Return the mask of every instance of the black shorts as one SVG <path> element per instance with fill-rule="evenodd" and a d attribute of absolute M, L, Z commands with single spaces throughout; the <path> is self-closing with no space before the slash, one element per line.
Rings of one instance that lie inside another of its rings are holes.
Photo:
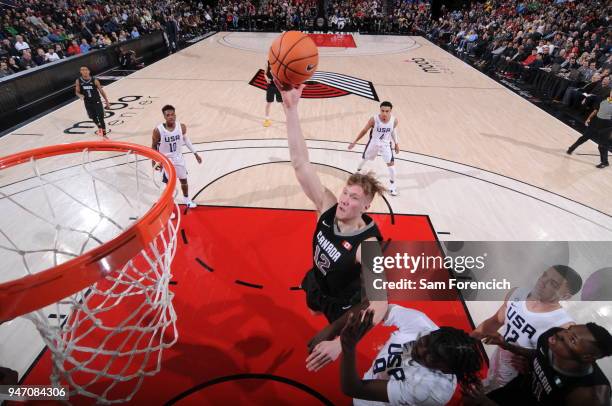
<path fill-rule="evenodd" d="M 497 389 L 487 393 L 487 397 L 501 406 L 513 406 L 518 405 L 531 406 L 538 405 L 538 402 L 532 397 L 530 385 L 525 385 L 525 378 L 523 375 L 519 375 L 503 387 Z"/>
<path fill-rule="evenodd" d="M 323 293 L 315 276 L 316 269 L 312 269 L 305 274 L 300 287 L 305 291 L 306 295 L 307 306 L 313 311 L 322 312 L 330 323 L 338 319 L 352 306 L 361 302 L 361 290 L 357 288 L 350 298 L 338 298 L 327 295 Z"/>
<path fill-rule="evenodd" d="M 85 103 L 85 107 L 89 118 L 92 120 L 96 121 L 99 117 L 104 117 L 104 110 L 103 106 L 101 102 L 97 102 L 95 103 Z"/>
<path fill-rule="evenodd" d="M 277 102 L 282 102 L 282 97 L 280 92 L 274 83 L 269 83 L 266 92 L 266 100 L 269 104 L 270 103 L 274 102 L 275 97 Z"/>

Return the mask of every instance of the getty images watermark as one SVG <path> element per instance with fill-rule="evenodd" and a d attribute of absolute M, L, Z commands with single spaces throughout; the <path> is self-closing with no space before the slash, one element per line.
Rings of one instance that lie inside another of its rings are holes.
<path fill-rule="evenodd" d="M 549 294 L 564 288 L 564 267 L 573 268 L 582 280 L 584 288 L 580 295 L 575 295 L 572 299 L 593 300 L 612 300 L 612 242 L 425 242 L 402 241 L 385 243 L 364 242 L 362 248 L 362 263 L 366 270 L 363 274 L 369 299 L 410 300 L 488 300 L 503 301 L 509 292 L 515 288 L 538 289 L 538 296 Z"/>

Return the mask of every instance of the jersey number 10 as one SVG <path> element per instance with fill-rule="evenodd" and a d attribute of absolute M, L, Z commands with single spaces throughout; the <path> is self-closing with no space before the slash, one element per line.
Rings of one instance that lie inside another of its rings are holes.
<path fill-rule="evenodd" d="M 177 147 L 176 142 L 171 142 L 173 143 L 169 143 L 170 152 L 176 152 Z"/>

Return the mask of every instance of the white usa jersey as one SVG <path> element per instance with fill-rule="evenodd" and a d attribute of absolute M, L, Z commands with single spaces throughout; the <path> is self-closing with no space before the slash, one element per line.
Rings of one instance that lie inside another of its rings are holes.
<path fill-rule="evenodd" d="M 363 379 L 370 380 L 388 380 L 387 391 L 389 403 L 353 399 L 353 405 L 360 406 L 404 405 L 425 406 L 432 406 L 445 405 L 452 398 L 457 384 L 454 374 L 445 374 L 439 371 L 429 369 L 412 360 L 411 351 L 413 343 L 421 336 L 438 329 L 438 326 L 423 313 L 413 309 L 409 309 L 398 305 L 390 305 L 388 315 L 384 322 L 385 326 L 395 326 L 399 329 L 394 331 L 378 354 L 371 367 L 364 375 Z"/>
<path fill-rule="evenodd" d="M 373 117 L 374 121 L 374 125 L 372 129 L 371 135 L 371 139 L 377 143 L 382 144 L 391 144 L 392 136 L 391 136 L 394 130 L 395 118 L 391 115 L 387 123 L 383 123 L 378 114 Z"/>
<path fill-rule="evenodd" d="M 182 153 L 182 148 L 184 141 L 181 124 L 176 120 L 174 128 L 172 131 L 166 129 L 163 123 L 157 126 L 160 136 L 160 141 L 158 145 L 158 150 L 172 161 L 173 164 L 184 165 L 184 159 Z"/>
<path fill-rule="evenodd" d="M 548 312 L 538 313 L 528 310 L 527 301 L 530 290 L 523 288 L 517 288 L 508 299 L 505 317 L 505 323 L 501 331 L 505 341 L 529 349 L 535 349 L 540 335 L 551 328 L 560 326 L 574 321 L 564 308 L 562 308 Z M 490 366 L 487 378 L 484 382 L 487 390 L 492 390 L 505 385 L 517 376 L 518 372 L 511 366 L 512 353 L 498 347 L 491 358 Z"/>

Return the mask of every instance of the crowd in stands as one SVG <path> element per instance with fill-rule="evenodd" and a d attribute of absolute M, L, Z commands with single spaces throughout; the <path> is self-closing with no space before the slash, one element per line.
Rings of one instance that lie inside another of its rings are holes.
<path fill-rule="evenodd" d="M 395 33 L 424 35 L 465 59 L 484 72 L 501 78 L 531 85 L 540 96 L 564 104 L 586 109 L 595 106 L 598 99 L 609 95 L 612 39 L 609 28 L 612 7 L 597 0 L 490 0 L 485 3 L 474 2 L 460 10 L 442 10 L 442 18 L 432 22 L 429 3 L 417 0 L 326 0 L 326 21 L 318 16 L 318 0 L 219 0 L 214 7 L 201 2 L 146 0 L 138 1 L 136 8 L 131 0 L 113 0 L 102 2 L 91 2 L 83 0 L 11 0 L 15 7 L 2 7 L 0 34 L 0 77 L 92 50 L 128 40 L 156 30 L 164 30 L 171 50 L 176 48 L 180 37 L 194 37 L 210 30 L 267 30 L 276 31 L 290 29 L 313 30 L 322 29 L 339 32 Z"/>
<path fill-rule="evenodd" d="M 447 13 L 423 32 L 428 38 L 441 44 L 473 64 L 477 68 L 502 80 L 507 80 L 529 88 L 540 99 L 573 107 L 585 114 L 594 108 L 610 94 L 610 72 L 612 68 L 612 34 L 609 29 L 612 11 L 609 4 L 597 1 L 566 1 L 562 0 L 510 1 L 506 0 L 483 3 L 473 3 L 469 9 Z"/>
<path fill-rule="evenodd" d="M 196 19 L 197 13 L 190 11 L 198 6 L 175 0 L 167 1 L 141 0 L 135 8 L 134 2 L 127 0 L 113 0 L 101 2 L 93 2 L 82 0 L 3 0 L 0 9 L 0 78 L 28 69 L 75 55 L 86 53 L 92 50 L 123 42 L 157 30 L 168 31 L 168 26 L 174 24 L 181 26 L 186 34 L 195 26 L 202 26 L 201 21 Z M 177 15 L 178 20 L 170 21 L 169 15 Z"/>

